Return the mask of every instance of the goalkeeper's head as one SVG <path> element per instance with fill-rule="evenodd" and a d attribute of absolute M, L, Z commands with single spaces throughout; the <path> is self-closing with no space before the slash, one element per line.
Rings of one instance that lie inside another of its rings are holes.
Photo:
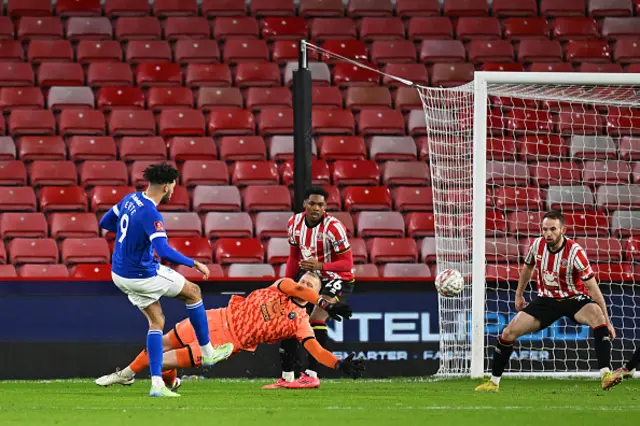
<path fill-rule="evenodd" d="M 309 225 L 314 225 L 321 221 L 324 216 L 329 193 L 323 188 L 319 186 L 311 186 L 305 193 L 304 202 L 304 206 Z"/>
<path fill-rule="evenodd" d="M 563 243 L 566 230 L 564 215 L 559 211 L 549 211 L 543 216 L 542 225 L 542 235 L 549 249 L 553 251 L 559 248 Z"/>

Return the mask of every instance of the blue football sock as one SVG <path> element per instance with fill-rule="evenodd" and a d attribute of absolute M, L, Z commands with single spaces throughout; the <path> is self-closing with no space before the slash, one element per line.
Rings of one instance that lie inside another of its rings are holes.
<path fill-rule="evenodd" d="M 187 305 L 188 315 L 191 323 L 195 331 L 199 345 L 202 347 L 207 345 L 210 343 L 208 322 L 206 312 L 203 305 L 202 300 L 194 304 Z"/>
<path fill-rule="evenodd" d="M 149 361 L 149 365 L 151 376 L 161 376 L 163 356 L 162 334 L 162 330 L 149 330 L 147 336 L 147 349 Z"/>

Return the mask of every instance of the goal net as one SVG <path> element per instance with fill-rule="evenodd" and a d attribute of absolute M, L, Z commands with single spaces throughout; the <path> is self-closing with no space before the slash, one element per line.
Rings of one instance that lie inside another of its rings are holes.
<path fill-rule="evenodd" d="M 436 259 L 438 272 L 446 268 L 458 268 L 467 278 L 466 288 L 459 298 L 440 298 L 441 354 L 440 375 L 467 374 L 478 377 L 488 371 L 493 347 L 501 331 L 516 314 L 514 302 L 519 272 L 531 241 L 539 235 L 542 216 L 549 210 L 562 210 L 566 217 L 568 237 L 576 240 L 584 249 L 596 273 L 618 335 L 613 344 L 613 366 L 618 367 L 640 342 L 639 295 L 636 290 L 640 265 L 640 161 L 640 79 L 638 75 L 527 73 L 497 73 L 477 73 L 474 82 L 455 88 L 418 88 L 423 103 L 434 201 Z M 506 372 L 571 375 L 598 371 L 589 328 L 561 319 L 547 329 L 519 338 Z M 535 296 L 536 286 L 533 281 L 524 293 L 528 302 Z"/>

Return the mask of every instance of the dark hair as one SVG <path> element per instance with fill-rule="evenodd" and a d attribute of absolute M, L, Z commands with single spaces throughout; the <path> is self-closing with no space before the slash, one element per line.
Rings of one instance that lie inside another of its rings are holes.
<path fill-rule="evenodd" d="M 312 195 L 319 195 L 324 197 L 325 201 L 328 200 L 329 196 L 328 192 L 323 188 L 319 186 L 311 186 L 310 188 L 305 191 L 304 198 L 306 200 Z"/>
<path fill-rule="evenodd" d="M 553 210 L 555 211 L 551 211 L 547 212 L 543 217 L 543 221 L 545 219 L 559 220 L 562 226 L 566 225 L 565 224 L 565 220 L 564 216 L 561 211 L 557 211 Z"/>
<path fill-rule="evenodd" d="M 144 171 L 144 179 L 151 184 L 160 185 L 169 184 L 173 182 L 178 178 L 179 174 L 178 170 L 169 164 L 164 162 L 160 164 L 154 164 L 147 167 Z"/>

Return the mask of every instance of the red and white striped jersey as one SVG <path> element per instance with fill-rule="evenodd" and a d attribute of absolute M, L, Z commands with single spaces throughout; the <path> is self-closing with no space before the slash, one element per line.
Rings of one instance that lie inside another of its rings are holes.
<path fill-rule="evenodd" d="M 345 226 L 336 218 L 329 214 L 325 213 L 324 218 L 319 224 L 312 228 L 308 227 L 305 220 L 306 212 L 302 212 L 291 217 L 288 223 L 288 239 L 290 244 L 299 248 L 302 260 L 306 259 L 315 258 L 321 262 L 325 263 L 329 263 L 336 260 L 336 254 L 340 254 L 348 251 L 350 247 Z M 350 281 L 354 279 L 354 268 L 351 271 L 345 272 L 318 271 L 324 278 L 334 279 L 338 278 L 346 281 Z"/>
<path fill-rule="evenodd" d="M 591 278 L 595 275 L 590 265 L 583 248 L 573 240 L 566 238 L 560 249 L 555 252 L 550 252 L 543 237 L 534 240 L 525 259 L 525 264 L 536 267 L 537 277 L 538 295 L 542 297 L 565 298 L 581 294 L 589 294 L 583 282 Z"/>

